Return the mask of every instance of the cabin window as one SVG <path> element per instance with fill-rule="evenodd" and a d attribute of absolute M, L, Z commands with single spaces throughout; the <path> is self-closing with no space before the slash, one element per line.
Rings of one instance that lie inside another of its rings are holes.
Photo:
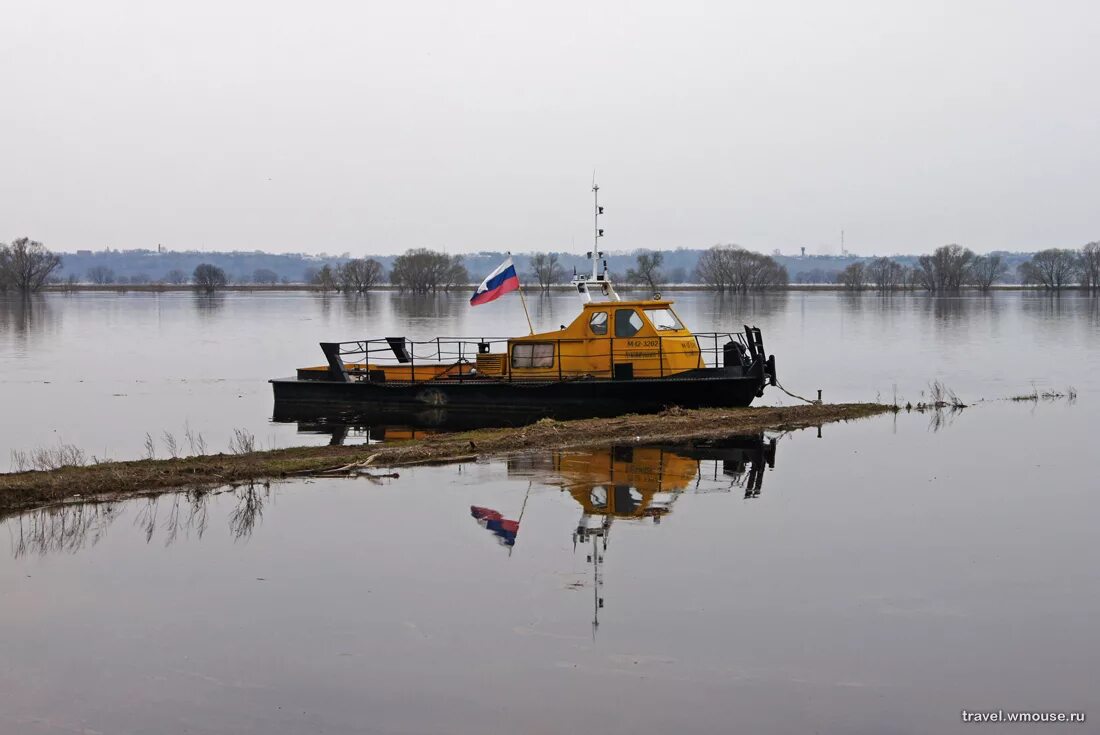
<path fill-rule="evenodd" d="M 600 335 L 606 335 L 608 326 L 608 312 L 600 311 L 592 314 L 590 321 L 590 328 L 593 334 Z"/>
<path fill-rule="evenodd" d="M 512 349 L 512 368 L 552 368 L 554 364 L 554 345 L 550 343 L 524 343 L 514 345 Z"/>
<path fill-rule="evenodd" d="M 644 311 L 654 326 L 659 331 L 673 331 L 685 329 L 683 325 L 671 309 L 665 308 L 657 309 L 645 309 Z"/>
<path fill-rule="evenodd" d="M 631 337 L 637 334 L 642 328 L 644 323 L 639 315 L 633 309 L 618 309 L 615 315 L 615 337 Z"/>

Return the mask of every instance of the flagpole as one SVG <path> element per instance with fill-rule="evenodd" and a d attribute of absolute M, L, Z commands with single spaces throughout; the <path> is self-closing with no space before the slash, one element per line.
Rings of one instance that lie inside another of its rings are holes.
<path fill-rule="evenodd" d="M 523 292 L 523 287 L 522 282 L 519 289 L 518 289 L 523 307 L 529 326 L 530 335 L 534 335 L 533 327 L 527 307 L 525 299 Z"/>
<path fill-rule="evenodd" d="M 523 291 L 523 285 L 520 281 L 520 286 L 518 290 L 527 321 L 529 325 L 529 332 L 532 336 L 535 334 L 533 328 L 526 302 Z M 512 253 L 508 252 L 510 258 Z"/>

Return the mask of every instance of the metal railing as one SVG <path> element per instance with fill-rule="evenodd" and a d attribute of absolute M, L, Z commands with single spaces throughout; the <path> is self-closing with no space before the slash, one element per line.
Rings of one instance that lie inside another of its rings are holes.
<path fill-rule="evenodd" d="M 453 380 L 553 381 L 591 377 L 604 378 L 626 377 L 641 378 L 663 377 L 683 370 L 726 366 L 727 343 L 734 343 L 738 358 L 746 368 L 757 357 L 758 329 L 745 332 L 720 332 L 695 333 L 691 335 L 630 337 L 558 338 L 516 341 L 513 346 L 526 344 L 553 345 L 553 353 L 546 365 L 535 365 L 533 355 L 530 366 L 515 366 L 508 338 L 478 338 L 444 337 L 421 341 L 393 337 L 320 344 L 329 362 L 330 376 L 346 381 L 396 380 L 414 382 Z M 497 355 L 506 361 L 503 374 L 492 374 L 477 370 L 478 355 Z M 584 366 L 566 368 L 565 364 Z M 378 375 L 384 369 L 388 375 Z"/>

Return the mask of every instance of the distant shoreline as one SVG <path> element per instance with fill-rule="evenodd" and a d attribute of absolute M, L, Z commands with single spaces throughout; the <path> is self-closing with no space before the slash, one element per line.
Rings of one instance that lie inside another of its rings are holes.
<path fill-rule="evenodd" d="M 209 296 L 192 285 L 158 284 L 59 284 L 42 287 L 41 292 L 59 293 L 80 292 L 110 292 L 114 293 L 137 292 L 191 292 Z M 923 288 L 899 288 L 880 293 L 875 287 L 852 291 L 839 284 L 789 284 L 787 285 L 747 291 L 724 291 L 728 294 L 745 293 L 834 291 L 839 292 L 879 294 L 929 293 Z M 213 293 L 230 292 L 239 293 L 260 292 L 308 292 L 335 295 L 343 295 L 341 291 L 325 290 L 315 284 L 253 284 L 229 285 L 218 289 Z M 724 293 L 719 289 L 702 284 L 661 285 L 661 292 L 703 292 Z M 1018 284 L 996 284 L 990 287 L 989 291 L 1043 291 L 1041 286 Z M 402 290 L 390 284 L 382 284 L 365 292 L 397 292 Z M 549 290 L 555 292 L 574 292 L 574 287 L 568 284 L 554 284 Z M 617 289 L 624 294 L 649 293 L 649 289 L 621 287 Z M 478 284 L 468 284 L 448 289 L 454 292 L 472 291 Z M 962 286 L 958 292 L 982 292 L 977 286 Z M 537 293 L 542 289 L 525 285 L 524 290 L 529 295 Z M 1062 291 L 1073 291 L 1080 290 L 1079 286 L 1066 286 Z"/>

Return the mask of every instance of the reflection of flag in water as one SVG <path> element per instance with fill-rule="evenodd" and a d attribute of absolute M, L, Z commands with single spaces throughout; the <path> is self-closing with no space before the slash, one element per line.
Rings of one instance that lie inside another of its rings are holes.
<path fill-rule="evenodd" d="M 487 508 L 476 506 L 470 506 L 471 514 L 482 526 L 491 531 L 502 545 L 514 546 L 519 528 L 519 521 L 505 519 L 500 512 Z"/>

